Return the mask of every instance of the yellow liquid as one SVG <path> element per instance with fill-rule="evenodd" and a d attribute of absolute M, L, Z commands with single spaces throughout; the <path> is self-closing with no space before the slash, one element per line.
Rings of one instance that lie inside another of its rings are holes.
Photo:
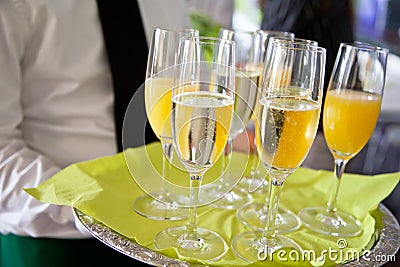
<path fill-rule="evenodd" d="M 335 90 L 328 90 L 326 97 L 323 118 L 323 126 L 325 138 L 329 148 L 337 154 L 341 159 L 349 159 L 360 151 L 368 141 L 374 130 L 379 115 L 382 99 L 380 95 L 373 94 L 365 92 L 343 89 L 339 91 Z"/>
<path fill-rule="evenodd" d="M 194 165 L 204 167 L 209 167 L 216 162 L 224 150 L 227 142 L 232 119 L 233 107 L 233 100 L 225 97 L 226 96 L 215 93 L 201 92 L 188 93 L 185 89 L 186 92 L 177 96 L 174 100 L 174 114 L 176 138 L 177 149 L 181 159 L 186 165 Z"/>
<path fill-rule="evenodd" d="M 256 133 L 256 138 L 257 148 L 260 153 L 261 150 L 261 159 L 265 165 L 285 170 L 292 170 L 298 167 L 304 160 L 314 140 L 319 120 L 320 104 L 314 101 L 298 98 L 276 98 L 269 99 L 264 102 L 262 101 L 261 125 L 257 125 Z"/>
<path fill-rule="evenodd" d="M 145 100 L 146 112 L 151 126 L 154 132 L 160 140 L 161 137 L 168 138 L 172 138 L 171 124 L 170 120 L 171 120 L 172 101 L 171 103 L 172 94 L 173 80 L 172 78 L 156 78 L 147 81 L 145 85 Z"/>

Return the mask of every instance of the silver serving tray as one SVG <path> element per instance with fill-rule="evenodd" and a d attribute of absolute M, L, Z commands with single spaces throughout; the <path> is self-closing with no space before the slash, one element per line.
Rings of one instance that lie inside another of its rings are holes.
<path fill-rule="evenodd" d="M 78 210 L 74 209 L 76 215 L 85 228 L 97 239 L 103 243 L 119 252 L 139 261 L 155 266 L 187 267 L 202 266 L 191 263 L 182 261 L 165 256 L 157 252 L 142 246 L 117 233 L 98 221 Z M 400 245 L 400 228 L 397 220 L 386 206 L 380 203 L 379 209 L 382 213 L 382 229 L 378 229 L 379 233 L 379 238 L 371 250 L 368 258 L 362 257 L 356 261 L 350 262 L 339 266 L 381 266 L 393 258 L 387 257 L 390 255 L 395 255 L 399 249 Z M 376 261 L 370 260 L 379 258 L 381 261 Z"/>

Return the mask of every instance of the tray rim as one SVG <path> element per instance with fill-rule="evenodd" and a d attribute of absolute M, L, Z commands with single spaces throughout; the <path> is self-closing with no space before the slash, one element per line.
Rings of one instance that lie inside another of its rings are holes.
<path fill-rule="evenodd" d="M 121 253 L 141 262 L 154 266 L 194 267 L 200 267 L 205 265 L 200 265 L 190 262 L 181 261 L 181 260 L 169 257 L 148 248 L 142 246 L 121 235 L 95 219 L 79 210 L 75 208 L 74 209 L 75 214 L 79 221 L 92 236 L 104 244 Z M 380 203 L 378 208 L 382 213 L 382 223 L 383 227 L 381 229 L 377 229 L 379 233 L 379 237 L 375 244 L 371 250 L 368 258 L 362 257 L 360 259 L 339 265 L 340 266 L 352 267 L 359 266 L 381 266 L 390 261 L 390 257 L 385 257 L 387 261 L 372 261 L 369 259 L 377 258 L 376 255 L 386 255 L 384 256 L 394 255 L 398 252 L 400 245 L 400 228 L 399 223 L 392 213 L 384 204 Z"/>

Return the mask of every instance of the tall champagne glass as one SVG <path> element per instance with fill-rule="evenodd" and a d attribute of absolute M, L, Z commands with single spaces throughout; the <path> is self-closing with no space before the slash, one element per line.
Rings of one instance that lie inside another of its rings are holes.
<path fill-rule="evenodd" d="M 268 199 L 263 203 L 251 203 L 238 209 L 236 214 L 238 219 L 244 224 L 250 228 L 260 230 L 264 229 L 268 215 Z M 300 228 L 301 224 L 299 217 L 291 211 L 282 207 L 278 207 L 276 218 L 276 233 L 286 233 L 298 230 Z M 270 61 L 271 52 L 279 43 L 283 43 L 315 46 L 319 45 L 316 41 L 285 36 L 273 36 L 269 38 L 270 41 L 265 52 L 266 56 L 265 61 Z M 252 181 L 248 185 L 249 191 L 255 191 L 257 187 L 257 192 L 261 194 L 263 193 L 268 194 L 269 185 L 265 178 L 261 181 L 256 177 L 251 177 Z"/>
<path fill-rule="evenodd" d="M 254 69 L 259 69 L 261 74 L 264 68 L 264 64 L 266 59 L 266 52 L 267 48 L 270 38 L 275 37 L 279 37 L 291 39 L 295 38 L 295 34 L 291 32 L 281 31 L 257 30 L 254 34 L 253 45 L 250 53 L 250 57 L 249 62 L 252 62 Z M 266 181 L 261 170 L 258 168 L 260 161 L 256 150 L 254 149 L 249 151 L 251 152 L 250 159 L 250 174 L 242 178 L 240 184 L 243 188 L 248 189 L 250 185 L 250 187 L 258 187 L 257 189 L 259 193 L 267 193 Z M 254 129 L 255 121 L 255 114 L 259 106 L 256 102 L 256 107 L 254 107 L 253 114 L 250 119 L 247 125 L 247 130 L 250 131 L 252 136 L 255 136 L 255 127 Z M 261 85 L 262 77 L 260 77 L 259 82 L 259 88 Z M 254 139 L 254 146 L 255 144 L 255 137 Z"/>
<path fill-rule="evenodd" d="M 325 65 L 325 48 L 289 42 L 283 42 L 273 47 L 270 58 L 265 67 L 263 75 L 262 94 L 259 100 L 261 107 L 256 126 L 256 140 L 257 150 L 263 163 L 269 174 L 269 182 L 268 213 L 265 229 L 242 233 L 233 238 L 231 246 L 236 255 L 249 262 L 254 262 L 267 259 L 268 255 L 279 249 L 288 247 L 300 250 L 301 248 L 292 240 L 284 236 L 276 234 L 275 228 L 276 224 L 276 216 L 279 204 L 279 198 L 285 179 L 301 165 L 311 146 L 317 130 L 322 99 L 324 69 Z"/>
<path fill-rule="evenodd" d="M 216 38 L 194 37 L 181 39 L 178 64 L 175 79 L 175 84 L 172 94 L 173 107 L 172 118 L 172 129 L 174 146 L 181 161 L 190 174 L 190 212 L 189 221 L 186 226 L 169 228 L 161 232 L 155 237 L 154 244 L 157 249 L 172 247 L 176 248 L 179 254 L 185 257 L 191 257 L 203 260 L 217 260 L 225 254 L 228 247 L 223 238 L 215 232 L 207 229 L 197 227 L 197 207 L 202 179 L 204 174 L 218 159 L 223 152 L 227 143 L 233 114 L 234 92 L 234 64 L 235 60 L 234 53 L 234 42 Z"/>
<path fill-rule="evenodd" d="M 179 197 L 173 197 L 167 189 L 165 180 L 169 175 L 170 164 L 169 163 L 172 159 L 172 132 L 169 118 L 172 108 L 171 100 L 173 83 L 173 67 L 176 63 L 176 56 L 179 43 L 179 39 L 183 36 L 197 36 L 199 31 L 191 29 L 166 29 L 155 27 L 153 30 L 153 34 L 149 52 L 146 76 L 145 91 L 145 100 L 146 112 L 151 126 L 157 137 L 161 140 L 163 153 L 162 170 L 162 185 L 159 192 L 150 192 L 134 200 L 133 207 L 136 212 L 148 218 L 158 220 L 177 220 L 186 218 L 189 210 L 179 207 Z"/>
<path fill-rule="evenodd" d="M 243 132 L 253 113 L 254 108 L 256 104 L 258 96 L 258 87 L 261 74 L 261 68 L 259 67 L 263 49 L 260 44 L 262 42 L 261 37 L 252 31 L 238 30 L 220 29 L 219 33 L 219 37 L 225 39 L 234 41 L 236 46 L 235 53 L 236 70 L 235 75 L 236 79 L 235 88 L 235 93 L 234 114 L 228 142 L 230 145 L 236 137 Z M 234 180 L 237 184 L 241 177 L 236 177 L 230 172 L 230 168 L 224 168 L 228 157 L 223 157 L 223 165 L 221 177 L 221 182 L 213 187 L 206 189 L 203 195 L 210 195 L 211 198 L 218 198 L 218 200 L 211 203 L 212 206 L 220 208 L 231 209 L 236 209 L 252 201 L 252 197 L 247 191 L 237 186 L 231 187 L 236 184 L 231 182 Z M 254 43 L 257 39 L 260 43 Z"/>
<path fill-rule="evenodd" d="M 373 132 L 379 116 L 384 86 L 388 51 L 387 49 L 359 43 L 342 43 L 339 49 L 326 96 L 323 115 L 323 130 L 327 144 L 334 158 L 335 166 L 334 172 L 336 177 L 333 184 L 327 207 L 318 207 L 306 208 L 300 211 L 299 216 L 304 224 L 310 229 L 320 233 L 333 236 L 348 237 L 359 235 L 362 231 L 361 224 L 355 217 L 343 211 L 339 211 L 336 206 L 341 179 L 348 161 L 352 158 L 365 146 Z"/>
<path fill-rule="evenodd" d="M 258 50 L 258 46 L 262 45 L 261 46 L 261 53 L 252 53 L 252 57 L 259 58 L 251 61 L 255 62 L 259 62 L 258 66 L 261 70 L 261 74 L 265 66 L 265 63 L 269 60 L 268 57 L 269 51 L 271 51 L 271 46 L 269 46 L 271 39 L 275 41 L 270 43 L 283 42 L 293 42 L 301 44 L 318 45 L 316 41 L 298 38 L 295 38 L 293 33 L 289 32 L 269 31 L 257 30 L 254 41 L 254 50 Z M 240 184 L 243 187 L 247 189 L 252 193 L 256 192 L 262 194 L 268 192 L 267 181 L 263 175 L 265 173 L 258 168 L 260 161 L 257 153 L 251 157 L 250 175 L 243 178 Z M 253 131 L 255 137 L 255 123 L 256 117 L 254 114 L 258 114 L 260 107 L 259 103 L 256 103 L 254 110 L 253 115 L 250 120 L 248 127 L 249 131 Z M 261 87 L 262 77 L 260 77 L 260 82 L 259 87 Z M 256 140 L 254 139 L 254 145 Z"/>
<path fill-rule="evenodd" d="M 259 68 L 261 73 L 263 71 L 265 63 L 267 53 L 267 49 L 270 38 L 279 38 L 283 40 L 293 40 L 295 36 L 293 32 L 279 31 L 257 30 L 255 34 L 254 43 L 251 55 L 250 56 L 250 62 L 256 63 L 253 67 Z M 258 190 L 257 193 L 267 193 L 267 182 L 263 176 L 263 171 L 258 168 L 260 161 L 256 150 L 251 150 L 252 153 L 250 157 L 250 171 L 249 175 L 243 177 L 239 185 L 246 189 L 250 189 L 252 192 Z M 255 117 L 256 116 L 252 115 L 246 129 L 251 132 L 251 136 L 255 135 Z M 256 104 L 253 114 L 257 114 L 257 109 L 259 105 Z M 260 77 L 260 86 L 261 86 L 262 77 Z M 255 144 L 255 137 L 254 139 L 254 146 Z M 297 39 L 298 41 L 301 39 Z"/>

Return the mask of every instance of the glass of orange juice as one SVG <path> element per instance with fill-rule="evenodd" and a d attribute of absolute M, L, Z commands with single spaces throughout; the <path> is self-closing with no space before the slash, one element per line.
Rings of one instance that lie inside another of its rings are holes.
<path fill-rule="evenodd" d="M 388 50 L 367 44 L 357 43 L 350 44 L 342 43 L 339 49 L 326 96 L 323 115 L 323 128 L 326 141 L 335 162 L 335 168 L 334 172 L 336 176 L 328 202 L 327 207 L 309 207 L 300 211 L 299 216 L 306 227 L 319 233 L 333 236 L 348 237 L 360 235 L 362 228 L 359 220 L 346 212 L 337 210 L 336 206 L 341 179 L 348 161 L 352 158 L 365 146 L 373 132 L 379 116 L 384 86 Z"/>

